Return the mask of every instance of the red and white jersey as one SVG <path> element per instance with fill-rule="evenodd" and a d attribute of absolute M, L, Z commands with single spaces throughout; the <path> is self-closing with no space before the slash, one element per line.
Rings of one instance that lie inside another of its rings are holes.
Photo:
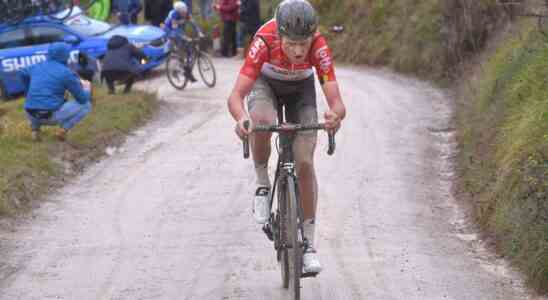
<path fill-rule="evenodd" d="M 251 44 L 244 64 L 239 73 L 255 80 L 262 74 L 269 78 L 285 81 L 297 81 L 305 79 L 313 75 L 313 67 L 316 71 L 319 79 L 321 83 L 336 80 L 332 56 L 331 51 L 324 37 L 318 32 L 314 34 L 312 45 L 305 63 L 299 64 L 292 64 L 282 50 L 281 43 L 281 39 L 278 34 L 276 21 L 273 19 L 265 24 L 257 31 Z"/>

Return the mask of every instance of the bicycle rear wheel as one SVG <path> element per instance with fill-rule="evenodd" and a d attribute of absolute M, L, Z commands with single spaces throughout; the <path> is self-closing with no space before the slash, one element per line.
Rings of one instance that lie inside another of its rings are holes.
<path fill-rule="evenodd" d="M 197 63 L 198 65 L 198 69 L 201 77 L 206 86 L 210 87 L 210 88 L 215 86 L 216 82 L 216 73 L 215 68 L 211 60 L 208 55 L 204 52 L 200 51 L 198 55 Z"/>
<path fill-rule="evenodd" d="M 301 230 L 299 224 L 299 217 L 300 203 L 298 199 L 297 200 L 295 177 L 287 176 L 287 196 L 288 212 L 287 229 L 288 241 L 291 247 L 288 250 L 288 258 L 290 279 L 289 282 L 291 296 L 296 300 L 300 300 L 300 282 L 302 273 L 303 251 L 302 245 L 303 245 Z"/>
<path fill-rule="evenodd" d="M 184 74 L 184 58 L 172 52 L 168 57 L 166 63 L 166 72 L 169 83 L 176 89 L 182 90 L 187 86 L 188 80 Z"/>

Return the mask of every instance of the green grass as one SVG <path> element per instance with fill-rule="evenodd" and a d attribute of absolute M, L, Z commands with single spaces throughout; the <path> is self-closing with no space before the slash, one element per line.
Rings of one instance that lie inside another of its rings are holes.
<path fill-rule="evenodd" d="M 120 138 L 126 133 L 152 114 L 156 103 L 153 95 L 138 93 L 133 93 L 129 95 L 107 95 L 103 89 L 95 89 L 93 111 L 85 120 L 69 132 L 67 143 L 57 142 L 53 135 L 54 127 L 45 127 L 43 131 L 43 142 L 35 142 L 31 140 L 30 129 L 23 111 L 23 99 L 0 104 L 0 214 L 13 214 L 29 206 L 32 201 L 41 197 L 64 173 L 62 161 L 69 162 L 75 166 L 79 166 L 90 160 L 94 160 L 101 156 L 106 146 Z"/>
<path fill-rule="evenodd" d="M 358 0 L 350 0 L 341 2 L 325 0 L 312 1 L 319 10 L 321 30 L 327 37 L 337 60 L 352 63 L 389 66 L 397 71 L 405 73 L 414 73 L 426 77 L 432 78 L 442 75 L 446 64 L 441 32 L 441 17 L 439 1 L 433 0 L 416 1 Z M 341 34 L 331 33 L 329 29 L 334 25 L 344 25 L 345 31 Z"/>
<path fill-rule="evenodd" d="M 461 159 L 464 187 L 475 201 L 477 218 L 497 239 L 500 251 L 526 273 L 531 286 L 544 293 L 548 292 L 548 88 L 548 40 L 544 40 L 531 24 L 524 24 L 521 28 L 521 32 L 509 39 L 498 48 L 483 67 L 483 73 L 480 80 L 472 84 L 478 92 L 474 95 L 468 95 L 473 101 L 461 111 L 459 118 L 462 131 L 461 142 L 462 146 Z"/>

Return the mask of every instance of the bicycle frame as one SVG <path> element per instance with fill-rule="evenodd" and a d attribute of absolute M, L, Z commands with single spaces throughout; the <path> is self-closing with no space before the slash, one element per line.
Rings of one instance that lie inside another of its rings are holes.
<path fill-rule="evenodd" d="M 305 250 L 308 246 L 308 240 L 304 237 L 303 223 L 304 211 L 299 196 L 298 179 L 296 171 L 293 149 L 293 143 L 294 135 L 291 131 L 283 132 L 279 132 L 279 154 L 272 192 L 270 196 L 270 212 L 272 209 L 276 192 L 276 188 L 279 186 L 285 190 L 288 184 L 288 177 L 292 177 L 294 180 L 298 208 L 297 212 L 298 216 L 298 220 L 297 224 L 301 234 L 301 240 L 303 241 L 303 245 L 277 245 L 280 247 L 287 247 L 302 246 Z M 281 105 L 278 110 L 278 119 L 280 124 L 285 124 L 285 117 Z"/>
<path fill-rule="evenodd" d="M 199 50 L 197 46 L 199 41 L 196 39 L 189 39 L 182 36 L 181 39 L 186 39 L 187 45 L 185 48 L 179 47 L 178 43 L 176 38 L 172 37 L 169 38 L 171 43 L 170 52 L 173 52 L 177 54 L 185 60 L 184 63 L 192 68 L 194 67 L 196 61 L 199 54 Z M 190 48 L 190 57 L 187 52 Z"/>
<path fill-rule="evenodd" d="M 263 226 L 263 230 L 269 239 L 273 241 L 278 260 L 281 264 L 283 288 L 287 288 L 291 285 L 294 299 L 300 299 L 300 279 L 307 277 L 315 277 L 318 273 L 303 273 L 302 267 L 303 261 L 303 254 L 309 245 L 303 231 L 304 211 L 299 195 L 298 180 L 293 149 L 293 140 L 296 132 L 311 130 L 326 130 L 325 124 L 292 124 L 286 123 L 285 111 L 283 106 L 278 106 L 278 125 L 266 126 L 257 125 L 252 127 L 252 131 L 275 132 L 279 134 L 277 149 L 279 154 L 273 189 L 270 195 L 270 215 L 269 222 Z M 333 155 L 335 148 L 334 133 L 329 132 L 329 145 L 328 154 Z M 249 157 L 249 140 L 245 137 L 243 141 L 244 159 Z M 278 201 L 275 214 L 272 210 L 276 193 Z M 244 128 L 249 129 L 249 121 L 245 121 Z"/>

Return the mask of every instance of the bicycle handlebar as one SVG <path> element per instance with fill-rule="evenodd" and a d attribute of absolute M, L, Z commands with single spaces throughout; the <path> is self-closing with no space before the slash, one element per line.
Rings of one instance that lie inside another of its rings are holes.
<path fill-rule="evenodd" d="M 320 123 L 316 124 L 292 124 L 270 125 L 254 125 L 251 132 L 294 132 L 303 131 L 322 130 L 326 130 L 325 123 Z M 329 143 L 327 154 L 331 156 L 334 154 L 336 147 L 335 134 L 331 132 L 328 132 L 328 145 Z M 244 156 L 245 159 L 249 158 L 249 141 L 248 137 L 243 138 Z M 247 131 L 250 127 L 250 122 L 245 120 L 244 127 Z"/>

